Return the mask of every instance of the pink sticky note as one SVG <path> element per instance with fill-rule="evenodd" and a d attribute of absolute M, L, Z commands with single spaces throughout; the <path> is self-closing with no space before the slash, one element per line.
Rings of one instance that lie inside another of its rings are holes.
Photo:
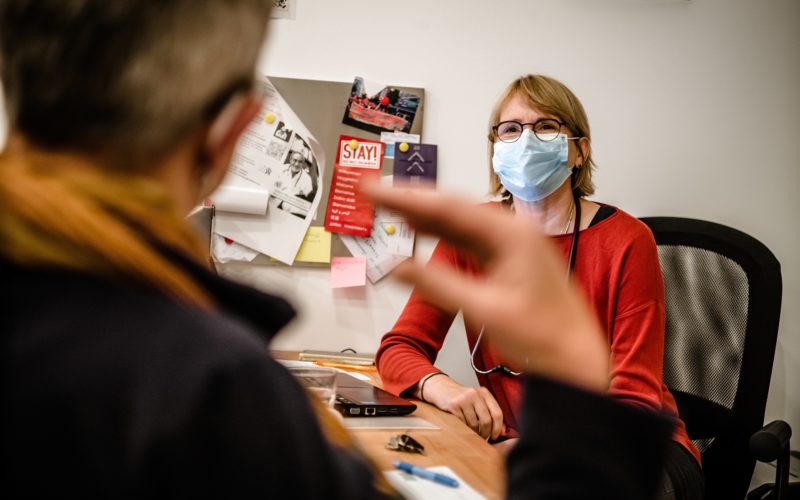
<path fill-rule="evenodd" d="M 331 288 L 341 288 L 348 287 L 365 286 L 366 282 L 366 257 L 332 257 L 331 262 Z"/>

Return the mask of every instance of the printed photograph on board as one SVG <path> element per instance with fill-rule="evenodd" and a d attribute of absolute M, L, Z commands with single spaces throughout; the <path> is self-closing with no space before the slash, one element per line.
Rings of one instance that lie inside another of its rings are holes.
<path fill-rule="evenodd" d="M 317 192 L 319 181 L 319 170 L 311 149 L 303 138 L 294 133 L 291 138 L 289 147 L 282 164 L 283 169 L 279 172 L 274 185 L 274 196 L 280 200 L 277 208 L 304 219 L 309 211 Z"/>
<path fill-rule="evenodd" d="M 400 89 L 396 87 L 383 85 L 368 81 L 360 77 L 355 77 L 344 113 L 343 123 L 372 133 L 379 134 L 384 131 L 409 132 L 421 101 L 420 96 Z"/>
<path fill-rule="evenodd" d="M 292 130 L 288 128 L 284 122 L 280 121 L 277 126 L 273 135 L 274 137 L 288 143 L 290 137 L 292 133 Z"/>

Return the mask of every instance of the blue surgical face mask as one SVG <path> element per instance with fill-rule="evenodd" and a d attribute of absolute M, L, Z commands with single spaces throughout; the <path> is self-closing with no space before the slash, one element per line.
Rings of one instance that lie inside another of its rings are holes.
<path fill-rule="evenodd" d="M 495 143 L 492 161 L 493 169 L 506 189 L 517 198 L 530 202 L 542 200 L 560 187 L 571 174 L 568 164 L 568 138 L 561 133 L 553 141 L 540 141 L 530 129 L 525 129 L 517 141 L 510 143 L 499 141 Z"/>

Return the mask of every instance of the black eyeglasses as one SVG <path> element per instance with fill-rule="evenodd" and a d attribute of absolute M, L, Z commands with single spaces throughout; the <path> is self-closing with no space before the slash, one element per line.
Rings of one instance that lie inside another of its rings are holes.
<path fill-rule="evenodd" d="M 516 121 L 503 121 L 491 128 L 500 141 L 505 142 L 514 142 L 518 140 L 526 126 L 529 126 L 537 138 L 542 141 L 547 142 L 555 140 L 560 132 L 561 128 L 564 124 L 558 120 L 551 118 L 544 118 L 532 123 L 523 123 Z"/>
<path fill-rule="evenodd" d="M 476 373 L 484 375 L 500 372 L 509 376 L 519 376 L 523 372 L 516 372 L 504 365 L 499 364 L 492 368 L 487 370 L 483 370 L 476 367 L 474 358 L 481 341 L 484 331 L 484 327 L 482 326 L 481 330 L 471 353 L 470 360 L 472 368 Z M 527 366 L 527 357 L 526 359 L 526 368 Z"/>

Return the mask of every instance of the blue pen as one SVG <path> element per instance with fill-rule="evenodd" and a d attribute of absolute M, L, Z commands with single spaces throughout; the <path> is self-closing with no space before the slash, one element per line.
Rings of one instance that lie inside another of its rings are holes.
<path fill-rule="evenodd" d="M 439 483 L 451 487 L 459 487 L 459 482 L 455 479 L 446 475 L 438 473 L 400 461 L 394 461 L 393 464 L 396 468 L 407 473 Z"/>

